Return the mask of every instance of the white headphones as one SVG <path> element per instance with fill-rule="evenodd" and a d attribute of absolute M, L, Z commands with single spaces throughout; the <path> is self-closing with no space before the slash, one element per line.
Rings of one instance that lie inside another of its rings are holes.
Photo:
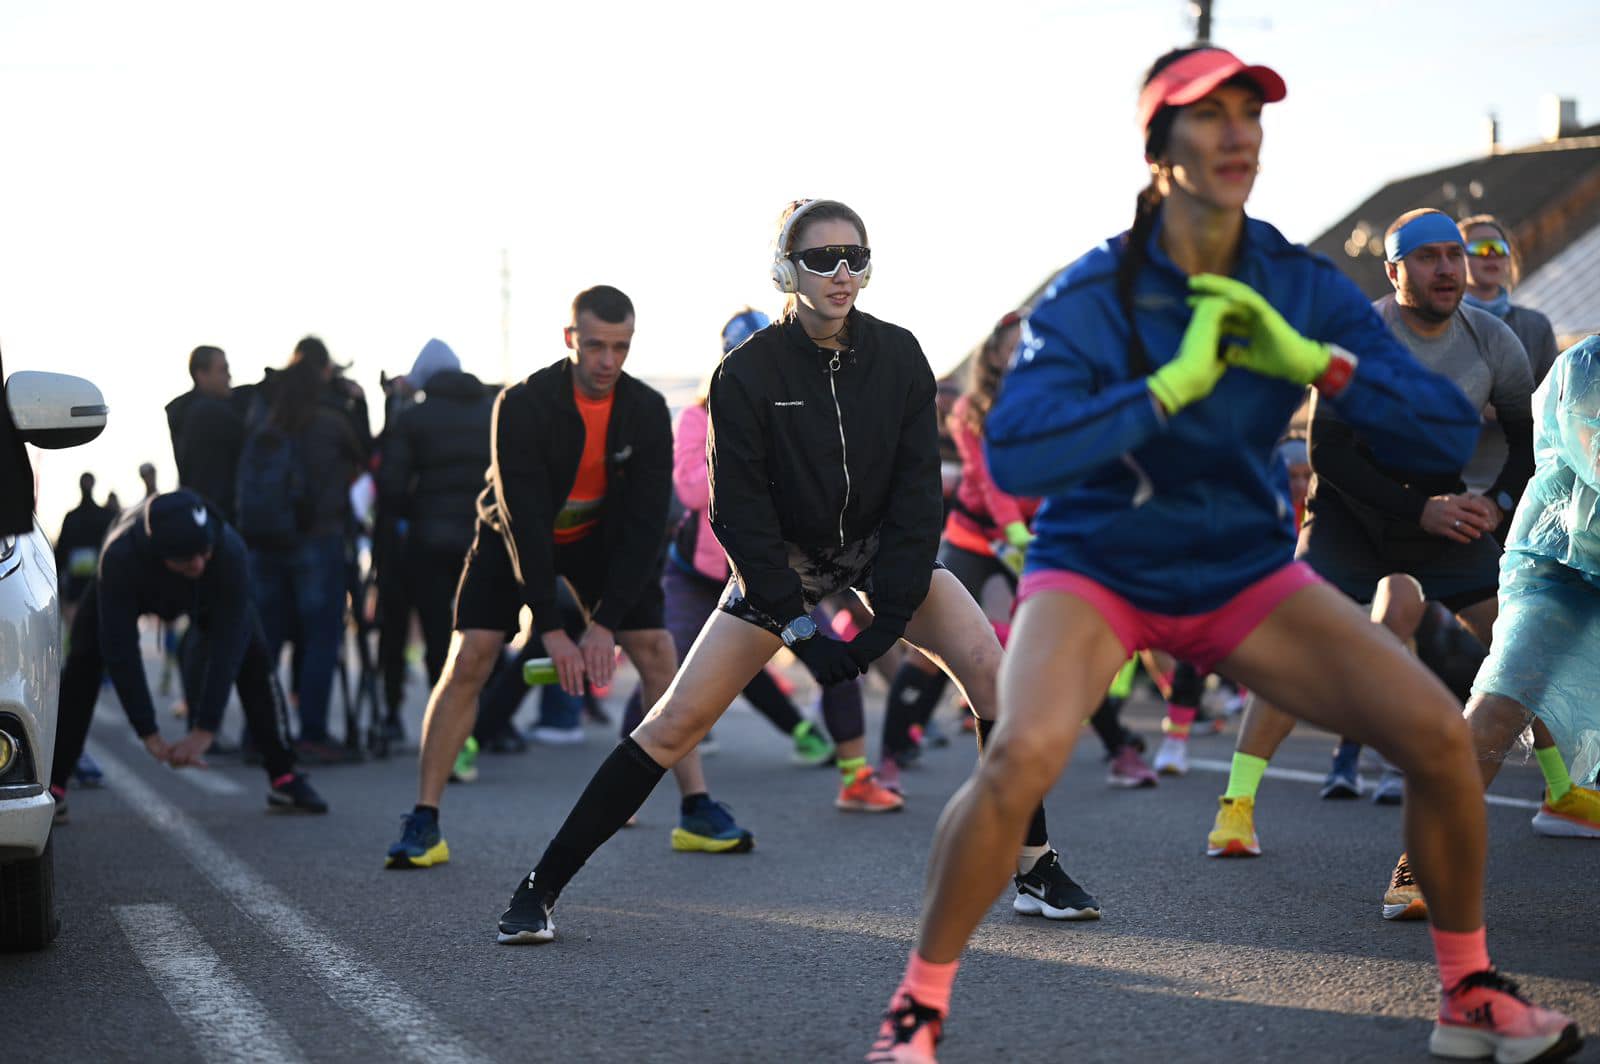
<path fill-rule="evenodd" d="M 798 275 L 796 267 L 790 258 L 789 241 L 801 217 L 822 200 L 806 199 L 792 212 L 781 230 L 775 246 L 770 278 L 781 293 L 792 294 L 798 290 Z M 872 268 L 870 261 L 859 281 L 860 287 L 865 288 L 870 280 Z"/>

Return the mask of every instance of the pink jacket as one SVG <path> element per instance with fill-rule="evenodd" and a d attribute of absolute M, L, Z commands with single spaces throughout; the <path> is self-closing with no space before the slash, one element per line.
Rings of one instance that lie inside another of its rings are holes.
<path fill-rule="evenodd" d="M 692 511 L 696 527 L 693 543 L 693 557 L 684 559 L 691 563 L 696 571 L 717 582 L 726 581 L 730 571 L 726 556 L 710 525 L 708 514 L 710 488 L 706 454 L 709 416 L 705 405 L 697 403 L 686 407 L 681 411 L 674 431 L 674 488 L 679 500 L 687 510 Z"/>
<path fill-rule="evenodd" d="M 958 509 L 952 512 L 950 521 L 991 540 L 1003 537 L 1005 526 L 1015 522 L 1029 522 L 1041 503 L 1038 499 L 1013 497 L 1000 490 L 993 482 L 985 455 L 983 437 L 973 430 L 966 417 L 971 404 L 963 395 L 956 403 L 946 421 L 946 426 L 962 458 L 962 475 L 957 490 Z"/>

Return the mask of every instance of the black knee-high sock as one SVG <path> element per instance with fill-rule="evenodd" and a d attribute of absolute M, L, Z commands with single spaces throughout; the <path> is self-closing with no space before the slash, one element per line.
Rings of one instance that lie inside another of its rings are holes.
<path fill-rule="evenodd" d="M 766 670 L 762 668 L 743 689 L 742 693 L 755 709 L 785 735 L 791 735 L 802 719 L 793 703 L 784 693 Z"/>
<path fill-rule="evenodd" d="M 667 770 L 657 763 L 631 738 L 624 738 L 600 766 L 533 870 L 533 878 L 538 888 L 553 900 L 595 851 L 622 827 L 641 806 Z"/>
<path fill-rule="evenodd" d="M 881 740 L 881 752 L 886 755 L 908 749 L 913 745 L 910 736 L 911 725 L 925 724 L 942 693 L 948 680 L 942 671 L 930 673 L 910 664 L 902 664 L 893 678 L 885 703 L 886 709 Z"/>
<path fill-rule="evenodd" d="M 861 738 L 865 730 L 862 681 L 858 679 L 825 687 L 821 694 L 821 709 L 826 730 L 836 745 Z"/>
<path fill-rule="evenodd" d="M 1120 719 L 1120 713 L 1123 699 L 1107 696 L 1090 719 L 1090 724 L 1104 746 L 1108 756 L 1114 756 L 1119 749 L 1130 741 L 1129 734 L 1123 726 Z"/>
<path fill-rule="evenodd" d="M 1033 847 L 1048 845 L 1049 839 L 1045 810 L 1042 800 L 1034 813 L 1029 825 L 1027 834 L 1023 845 Z M 997 723 L 978 718 L 975 733 L 980 756 L 982 755 L 988 737 Z"/>

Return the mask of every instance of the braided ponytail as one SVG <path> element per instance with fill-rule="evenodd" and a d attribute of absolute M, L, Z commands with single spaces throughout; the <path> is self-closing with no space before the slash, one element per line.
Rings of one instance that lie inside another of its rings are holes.
<path fill-rule="evenodd" d="M 1135 287 L 1138 272 L 1144 264 L 1147 248 L 1164 198 L 1153 179 L 1151 184 L 1139 193 L 1133 225 L 1125 237 L 1116 275 L 1116 295 L 1129 329 L 1127 362 L 1130 378 L 1137 379 L 1148 375 L 1152 368 L 1147 350 L 1138 329 L 1135 308 Z"/>

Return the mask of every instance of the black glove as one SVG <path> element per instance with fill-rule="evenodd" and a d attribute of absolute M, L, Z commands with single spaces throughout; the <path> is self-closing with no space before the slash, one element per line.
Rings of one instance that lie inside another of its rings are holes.
<path fill-rule="evenodd" d="M 849 654 L 861 673 L 866 673 L 872 664 L 896 644 L 902 634 L 879 621 L 875 621 L 852 639 L 847 648 Z"/>
<path fill-rule="evenodd" d="M 819 634 L 797 642 L 790 648 L 822 686 L 830 686 L 857 678 L 862 672 L 845 643 Z"/>

